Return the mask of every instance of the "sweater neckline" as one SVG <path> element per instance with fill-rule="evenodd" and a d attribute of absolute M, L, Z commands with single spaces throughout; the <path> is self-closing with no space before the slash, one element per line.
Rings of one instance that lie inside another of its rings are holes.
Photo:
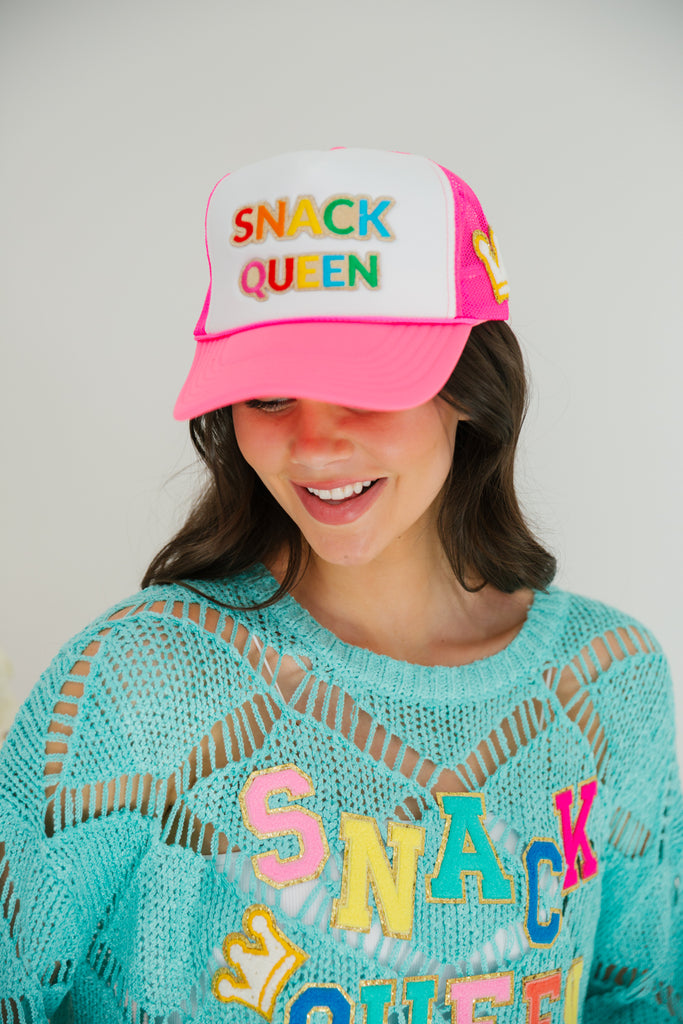
<path fill-rule="evenodd" d="M 509 685 L 510 681 L 521 675 L 537 674 L 541 666 L 551 661 L 554 643 L 566 614 L 568 594 L 552 585 L 547 591 L 533 590 L 533 599 L 522 627 L 509 644 L 496 653 L 459 666 L 436 665 L 430 666 L 398 660 L 343 641 L 319 622 L 289 594 L 259 613 L 293 651 L 308 658 L 331 674 L 339 674 L 349 680 L 372 680 L 373 690 L 395 695 L 427 692 L 434 700 L 451 699 L 457 691 L 469 695 L 485 693 Z M 277 589 L 277 581 L 266 567 L 260 564 L 249 572 L 252 581 L 270 590 Z"/>

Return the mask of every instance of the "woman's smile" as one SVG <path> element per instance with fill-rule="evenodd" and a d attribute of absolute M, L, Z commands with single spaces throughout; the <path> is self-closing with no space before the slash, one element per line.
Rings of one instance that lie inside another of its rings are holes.
<path fill-rule="evenodd" d="M 304 485 L 308 491 L 323 500 L 330 502 L 338 502 L 358 495 L 368 488 L 373 485 L 376 481 L 357 481 L 353 483 L 343 484 L 336 484 L 330 483 L 316 487 Z"/>
<path fill-rule="evenodd" d="M 295 489 L 304 507 L 311 516 L 319 522 L 332 525 L 350 523 L 362 516 L 378 498 L 387 482 L 385 477 L 372 481 L 358 481 L 347 484 L 322 484 L 318 487 L 294 484 Z"/>
<path fill-rule="evenodd" d="M 417 536 L 431 543 L 436 539 L 436 516 L 433 508 L 451 468 L 457 424 L 462 415 L 439 397 L 411 409 L 389 412 L 353 409 L 306 399 L 268 399 L 236 404 L 233 409 L 235 431 L 241 453 L 290 518 L 296 523 L 316 556 L 335 564 L 367 564 L 386 550 Z"/>

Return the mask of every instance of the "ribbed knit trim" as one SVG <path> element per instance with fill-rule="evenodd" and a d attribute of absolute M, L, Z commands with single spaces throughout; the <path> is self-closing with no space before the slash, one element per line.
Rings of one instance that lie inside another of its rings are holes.
<path fill-rule="evenodd" d="M 547 592 L 534 591 L 534 599 L 521 630 L 505 648 L 495 654 L 461 666 L 426 666 L 398 660 L 346 643 L 320 624 L 290 594 L 258 614 L 279 634 L 303 656 L 316 658 L 316 671 L 320 672 L 320 658 L 332 677 L 344 681 L 344 687 L 353 693 L 355 678 L 362 680 L 361 691 L 367 693 L 367 680 L 372 679 L 374 692 L 414 698 L 421 693 L 435 703 L 450 703 L 456 698 L 479 699 L 505 688 L 518 677 L 529 674 L 529 668 L 552 661 L 554 640 L 562 631 L 568 613 L 570 594 L 552 586 Z M 230 581 L 231 590 L 238 592 L 239 600 L 246 603 L 262 600 L 277 587 L 277 582 L 265 567 L 260 566 Z"/>

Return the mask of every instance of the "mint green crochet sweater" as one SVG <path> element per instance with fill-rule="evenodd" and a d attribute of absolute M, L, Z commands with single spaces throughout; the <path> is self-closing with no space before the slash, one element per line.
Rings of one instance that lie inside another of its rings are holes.
<path fill-rule="evenodd" d="M 537 594 L 522 630 L 503 652 L 459 668 L 415 666 L 343 644 L 289 598 L 261 611 L 227 610 L 261 601 L 276 585 L 262 567 L 230 580 L 198 583 L 204 598 L 182 586 L 152 587 L 109 611 L 64 647 L 25 702 L 0 754 L 0 1020 L 25 1023 L 77 1021 L 83 1024 L 286 1021 L 290 1024 L 473 1021 L 550 1024 L 682 1021 L 683 943 L 683 818 L 674 748 L 671 686 L 665 660 L 652 634 L 621 612 L 554 588 Z"/>

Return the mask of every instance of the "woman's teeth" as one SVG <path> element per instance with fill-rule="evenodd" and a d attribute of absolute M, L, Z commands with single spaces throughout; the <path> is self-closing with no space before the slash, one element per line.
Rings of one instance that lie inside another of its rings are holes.
<path fill-rule="evenodd" d="M 360 494 L 363 490 L 371 486 L 374 481 L 368 480 L 369 481 L 358 482 L 329 490 L 322 489 L 320 490 L 310 487 L 306 488 L 310 493 L 323 500 L 332 500 L 337 501 L 346 499 L 354 495 Z"/>

